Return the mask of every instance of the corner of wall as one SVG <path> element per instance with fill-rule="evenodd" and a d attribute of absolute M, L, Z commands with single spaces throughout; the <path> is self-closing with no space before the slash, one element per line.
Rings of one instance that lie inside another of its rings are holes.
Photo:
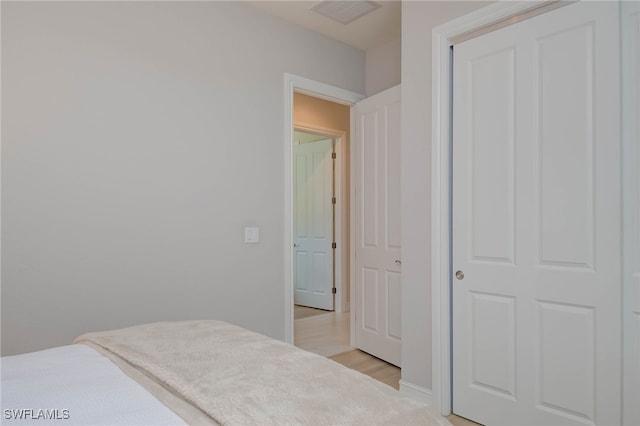
<path fill-rule="evenodd" d="M 365 74 L 365 90 L 368 97 L 400 84 L 401 80 L 401 39 L 399 38 L 370 49 L 366 51 Z"/>
<path fill-rule="evenodd" d="M 432 391 L 423 387 L 406 381 L 401 379 L 399 383 L 399 389 L 400 393 L 405 395 L 419 402 L 423 403 L 427 405 L 432 405 L 433 395 Z"/>

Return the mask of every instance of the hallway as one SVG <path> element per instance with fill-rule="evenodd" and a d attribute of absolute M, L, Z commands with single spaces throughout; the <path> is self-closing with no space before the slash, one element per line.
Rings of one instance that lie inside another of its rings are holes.
<path fill-rule="evenodd" d="M 303 318 L 295 319 L 294 324 L 294 341 L 296 347 L 328 357 L 356 349 L 350 346 L 349 331 L 349 313 L 341 313 L 322 311 L 311 308 L 303 308 L 304 312 L 296 305 L 296 316 L 303 316 L 311 310 L 321 312 L 317 314 L 312 312 L 313 316 L 308 316 Z"/>

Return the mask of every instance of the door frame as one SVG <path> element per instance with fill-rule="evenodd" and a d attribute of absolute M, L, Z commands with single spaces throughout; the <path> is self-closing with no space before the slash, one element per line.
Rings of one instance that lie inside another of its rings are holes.
<path fill-rule="evenodd" d="M 293 255 L 293 132 L 294 127 L 293 108 L 294 93 L 301 93 L 340 104 L 351 106 L 366 97 L 357 93 L 306 78 L 284 72 L 284 144 L 283 148 L 284 156 L 284 220 L 283 233 L 284 267 L 284 332 L 285 330 L 284 341 L 290 344 L 294 344 L 294 308 Z M 341 255 L 345 256 L 350 251 L 344 250 Z M 351 126 L 353 131 L 353 120 L 351 116 Z M 353 192 L 350 192 L 350 197 L 353 198 Z M 353 308 L 350 315 L 353 316 Z M 353 283 L 350 284 L 352 290 Z"/>
<path fill-rule="evenodd" d="M 634 39 L 640 31 L 640 5 L 630 2 L 620 2 L 621 31 L 622 86 L 628 89 L 622 91 L 622 139 L 623 160 L 622 164 L 623 188 L 622 196 L 623 200 L 623 322 L 623 424 L 640 424 L 640 418 L 640 380 L 640 367 L 635 361 L 640 355 L 640 229 L 637 218 L 640 214 L 640 151 L 636 143 L 640 137 L 640 122 L 636 119 L 640 113 L 640 55 L 635 48 Z"/>
<path fill-rule="evenodd" d="M 571 3 L 571 2 L 535 0 L 526 2 L 498 2 L 436 27 L 432 31 L 432 90 L 431 189 L 431 210 L 432 214 L 431 227 L 431 275 L 432 313 L 432 376 L 433 404 L 443 416 L 452 414 L 452 388 L 451 335 L 452 331 L 451 288 L 452 277 L 451 268 L 452 259 L 451 254 L 451 203 L 452 189 L 451 185 L 452 111 L 451 107 L 453 50 L 453 45 L 489 32 L 521 21 Z"/>
<path fill-rule="evenodd" d="M 343 274 L 344 253 L 343 222 L 343 209 L 346 200 L 345 196 L 346 190 L 345 180 L 346 172 L 346 150 L 345 146 L 346 132 L 306 123 L 294 121 L 294 130 L 313 134 L 325 137 L 334 141 L 334 152 L 336 153 L 335 166 L 333 177 L 334 195 L 336 199 L 334 206 L 333 228 L 334 238 L 336 245 L 333 255 L 332 262 L 332 267 L 334 272 L 333 281 L 333 285 L 337 290 L 334 299 L 334 312 L 343 312 L 348 310 L 343 297 L 344 292 L 343 283 L 345 282 Z"/>

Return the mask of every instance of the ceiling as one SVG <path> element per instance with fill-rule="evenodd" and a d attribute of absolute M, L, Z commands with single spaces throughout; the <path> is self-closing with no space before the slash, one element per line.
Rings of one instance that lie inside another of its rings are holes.
<path fill-rule="evenodd" d="M 284 19 L 355 47 L 364 51 L 401 38 L 401 1 L 376 1 L 381 7 L 362 17 L 346 25 L 341 24 L 311 10 L 311 8 L 319 2 L 314 0 L 297 1 L 247 1 L 252 5 Z"/>

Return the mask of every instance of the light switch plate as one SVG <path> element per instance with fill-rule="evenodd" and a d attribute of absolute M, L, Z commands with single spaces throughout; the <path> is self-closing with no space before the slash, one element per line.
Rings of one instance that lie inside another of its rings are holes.
<path fill-rule="evenodd" d="M 254 243 L 259 243 L 259 227 L 245 227 L 245 243 L 256 244 Z"/>

